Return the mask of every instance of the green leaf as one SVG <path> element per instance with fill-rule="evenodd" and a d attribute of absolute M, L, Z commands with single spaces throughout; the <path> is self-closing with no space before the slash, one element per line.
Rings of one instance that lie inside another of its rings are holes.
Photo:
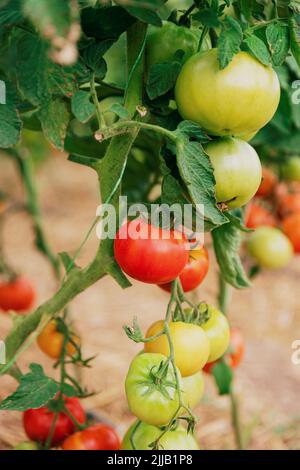
<path fill-rule="evenodd" d="M 7 26 L 12 26 L 19 23 L 23 20 L 21 8 L 21 0 L 8 0 L 4 6 L 0 5 L 0 25 Z"/>
<path fill-rule="evenodd" d="M 108 39 L 117 40 L 121 34 L 125 31 L 135 22 L 135 18 L 128 13 L 125 9 L 119 6 L 103 6 L 105 7 L 87 8 L 83 9 L 81 13 L 81 22 L 84 33 L 89 37 L 94 37 L 98 41 L 102 41 Z"/>
<path fill-rule="evenodd" d="M 241 12 L 244 16 L 247 21 L 249 22 L 251 19 L 252 15 L 253 1 L 251 0 L 239 0 L 239 4 Z"/>
<path fill-rule="evenodd" d="M 59 386 L 55 380 L 45 375 L 42 367 L 38 364 L 31 364 L 30 366 L 31 372 L 21 377 L 19 386 L 15 392 L 1 402 L 0 410 L 8 410 L 25 411 L 29 409 L 36 409 L 41 407 L 54 398 L 59 390 Z"/>
<path fill-rule="evenodd" d="M 17 98 L 16 93 L 11 84 L 6 80 L 4 76 L 0 75 L 0 144 L 0 148 L 8 148 L 14 145 L 19 141 L 22 127 L 22 122 L 19 116 L 18 112 L 16 108 L 17 104 Z"/>
<path fill-rule="evenodd" d="M 220 225 L 229 221 L 226 217 L 217 207 L 214 192 L 215 181 L 212 167 L 208 157 L 203 150 L 200 144 L 196 142 L 190 142 L 186 139 L 182 139 L 177 145 L 177 164 L 182 178 L 187 187 L 189 193 L 194 204 L 201 204 L 204 206 L 205 214 L 204 213 L 205 219 L 216 225 Z"/>
<path fill-rule="evenodd" d="M 148 9 L 137 7 L 127 7 L 123 6 L 132 16 L 145 23 L 160 27 L 162 26 L 162 21 L 159 15 L 154 11 L 150 9 Z"/>
<path fill-rule="evenodd" d="M 221 69 L 223 69 L 230 63 L 236 53 L 237 54 L 240 50 L 240 48 L 243 36 L 242 29 L 238 21 L 228 15 L 222 23 L 222 30 L 218 40 L 218 57 Z"/>
<path fill-rule="evenodd" d="M 68 107 L 66 102 L 58 98 L 50 101 L 45 101 L 42 105 L 39 114 L 39 116 L 44 134 L 47 139 L 58 149 L 63 150 L 64 148 L 64 142 L 70 117 Z"/>
<path fill-rule="evenodd" d="M 198 142 L 202 143 L 206 143 L 211 140 L 210 138 L 202 128 L 196 123 L 192 121 L 187 120 L 183 120 L 178 126 L 176 130 L 184 134 L 189 138 L 193 138 L 197 140 Z"/>
<path fill-rule="evenodd" d="M 271 61 L 271 57 L 268 49 L 266 45 L 260 38 L 253 34 L 247 36 L 244 41 L 243 44 L 245 44 L 252 55 L 258 59 L 259 61 L 265 65 L 269 65 Z"/>
<path fill-rule="evenodd" d="M 220 26 L 220 20 L 219 22 L 217 11 L 212 10 L 214 9 L 207 9 L 209 8 L 201 10 L 200 11 L 193 15 L 193 19 L 200 22 L 204 25 L 209 27 L 210 28 L 216 28 Z"/>
<path fill-rule="evenodd" d="M 95 108 L 94 104 L 90 102 L 91 97 L 90 93 L 85 91 L 79 90 L 72 96 L 71 105 L 72 111 L 74 115 L 80 122 L 84 123 L 88 122 L 95 113 Z"/>
<path fill-rule="evenodd" d="M 149 98 L 152 100 L 156 99 L 156 98 L 165 94 L 174 87 L 178 76 L 181 69 L 181 64 L 178 62 L 173 62 L 171 63 L 155 64 L 151 66 L 149 74 L 146 88 Z"/>
<path fill-rule="evenodd" d="M 270 51 L 272 56 L 273 65 L 277 66 L 281 65 L 284 61 L 289 51 L 290 44 L 289 31 L 288 27 L 279 23 L 271 23 L 266 29 L 266 36 L 269 46 Z"/>
<path fill-rule="evenodd" d="M 238 289 L 249 287 L 250 284 L 247 278 L 240 259 L 239 253 L 241 241 L 241 235 L 240 230 L 236 227 L 234 223 L 231 222 L 213 230 L 212 235 L 215 253 L 221 272 L 226 282 Z"/>
<path fill-rule="evenodd" d="M 289 20 L 290 38 L 290 45 L 292 53 L 299 67 L 300 67 L 300 27 L 294 18 L 290 18 Z"/>
<path fill-rule="evenodd" d="M 110 107 L 109 112 L 112 112 L 122 119 L 130 119 L 130 116 L 126 108 L 119 103 L 115 103 Z"/>
<path fill-rule="evenodd" d="M 85 65 L 95 73 L 97 77 L 101 79 L 105 76 L 107 69 L 106 63 L 103 58 L 103 56 L 110 48 L 114 42 L 113 40 L 106 40 L 98 43 L 91 44 L 86 48 L 82 51 L 82 55 Z"/>
<path fill-rule="evenodd" d="M 233 378 L 233 374 L 232 370 L 226 363 L 222 362 L 217 362 L 213 367 L 212 369 L 212 373 L 214 377 L 220 395 L 230 394 L 232 383 Z"/>

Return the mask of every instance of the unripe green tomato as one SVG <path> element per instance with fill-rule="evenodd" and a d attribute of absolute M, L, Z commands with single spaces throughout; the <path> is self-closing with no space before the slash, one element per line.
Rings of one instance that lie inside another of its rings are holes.
<path fill-rule="evenodd" d="M 24 441 L 26 442 L 22 442 L 15 446 L 13 450 L 38 450 L 38 446 L 36 442 L 30 441 Z"/>
<path fill-rule="evenodd" d="M 282 174 L 283 178 L 289 181 L 296 181 L 300 182 L 300 157 L 298 156 L 291 156 L 287 161 L 282 167 Z"/>
<path fill-rule="evenodd" d="M 176 51 L 180 50 L 184 51 L 183 62 L 185 62 L 197 52 L 201 33 L 200 29 L 190 29 L 186 27 L 176 25 L 171 22 L 164 21 L 162 27 L 151 26 L 147 37 L 146 58 L 147 69 L 149 70 L 152 65 L 160 63 L 173 62 Z M 202 50 L 207 50 L 211 48 L 211 44 L 209 36 L 207 34 L 202 46 Z"/>
<path fill-rule="evenodd" d="M 261 267 L 272 269 L 277 269 L 285 267 L 289 263 L 293 256 L 293 248 L 291 243 L 289 240 L 279 229 L 267 226 L 261 226 L 250 235 L 248 243 L 248 248 L 249 252 Z"/>
<path fill-rule="evenodd" d="M 228 348 L 230 343 L 230 329 L 228 321 L 224 314 L 220 311 L 210 305 L 207 305 L 203 308 L 208 308 L 209 320 L 205 323 L 201 324 L 201 326 L 207 335 L 210 343 L 210 355 L 207 362 L 213 362 L 222 357 Z"/>
<path fill-rule="evenodd" d="M 175 430 L 168 431 L 161 437 L 160 443 L 162 450 L 199 450 L 199 446 L 194 437 L 191 433 L 188 434 L 186 429 L 179 425 Z M 133 438 L 134 445 L 136 450 L 151 450 L 150 445 L 152 443 L 159 437 L 162 432 L 162 429 L 142 422 L 138 427 Z M 121 450 L 133 450 L 130 439 L 134 426 L 138 423 L 134 422 L 128 430 L 123 439 L 121 446 Z"/>
<path fill-rule="evenodd" d="M 261 182 L 262 174 L 262 169 L 259 157 L 254 149 L 246 142 L 240 139 L 230 138 L 227 137 L 213 141 L 204 146 L 205 151 L 208 155 L 213 166 L 216 183 L 215 187 L 217 202 L 226 204 L 229 209 L 238 208 L 244 206 L 255 194 Z"/>
<path fill-rule="evenodd" d="M 204 379 L 202 371 L 200 371 L 195 374 L 188 376 L 182 378 L 182 397 L 186 405 L 191 409 L 195 408 L 199 404 L 204 393 Z"/>
<path fill-rule="evenodd" d="M 270 121 L 277 109 L 280 97 L 280 85 L 276 72 L 269 66 L 265 66 L 247 52 L 238 52 L 228 66 L 221 70 L 219 65 L 217 48 L 208 51 L 196 54 L 187 61 L 180 72 L 175 89 L 175 96 L 179 112 L 183 118 L 197 123 L 212 135 L 227 136 L 238 136 L 256 132 Z"/>
<path fill-rule="evenodd" d="M 126 73 L 127 75 L 126 66 L 126 33 L 123 33 L 118 40 L 112 46 L 103 56 L 107 64 L 107 72 L 105 78 L 105 83 L 109 83 L 114 84 L 123 89 L 126 87 Z"/>

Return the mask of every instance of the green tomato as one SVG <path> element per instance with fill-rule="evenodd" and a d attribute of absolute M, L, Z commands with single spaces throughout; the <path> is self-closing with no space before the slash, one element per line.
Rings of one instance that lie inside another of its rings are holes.
<path fill-rule="evenodd" d="M 212 135 L 228 136 L 239 136 L 256 132 L 270 121 L 277 109 L 280 97 L 280 84 L 276 73 L 270 66 L 266 66 L 246 52 L 238 52 L 228 66 L 221 70 L 219 66 L 217 49 L 212 49 L 208 51 L 196 54 L 187 61 L 180 72 L 175 89 L 175 96 L 179 112 L 183 118 L 197 123 Z"/>
<path fill-rule="evenodd" d="M 176 51 L 180 50 L 184 51 L 183 62 L 185 62 L 197 52 L 201 33 L 200 29 L 192 29 L 182 26 L 178 26 L 170 22 L 164 21 L 162 27 L 151 26 L 147 37 L 146 58 L 147 70 L 154 64 L 169 62 L 173 62 Z M 210 38 L 207 34 L 201 50 L 208 50 L 211 46 Z"/>
<path fill-rule="evenodd" d="M 282 169 L 282 174 L 283 178 L 289 181 L 296 181 L 300 182 L 300 157 L 298 156 L 293 156 L 289 158 L 288 158 L 287 162 L 283 164 Z"/>
<path fill-rule="evenodd" d="M 107 72 L 105 78 L 105 83 L 113 84 L 120 88 L 124 89 L 126 86 L 127 77 L 126 64 L 126 32 L 120 36 L 118 41 L 114 43 L 110 49 L 103 56 L 107 64 Z"/>
<path fill-rule="evenodd" d="M 289 263 L 293 256 L 293 248 L 291 243 L 289 240 L 279 229 L 267 226 L 262 226 L 258 228 L 249 236 L 248 247 L 249 252 L 261 267 L 272 269 L 277 269 L 285 267 Z"/>
<path fill-rule="evenodd" d="M 162 450 L 199 450 L 199 446 L 194 437 L 191 433 L 187 433 L 186 429 L 179 425 L 175 430 L 167 431 L 161 439 L 160 443 Z M 151 450 L 150 445 L 152 443 L 159 437 L 162 432 L 162 430 L 157 427 L 144 423 L 140 423 L 133 437 L 134 446 L 136 450 Z M 128 430 L 123 439 L 121 446 L 121 450 L 133 450 L 130 439 L 133 429 L 137 423 L 136 421 Z"/>
<path fill-rule="evenodd" d="M 129 407 L 132 413 L 140 420 L 146 423 L 158 426 L 164 425 L 168 423 L 174 415 L 179 406 L 178 394 L 175 385 L 176 382 L 173 367 L 169 364 L 165 378 L 163 379 L 158 378 L 159 370 L 160 366 L 166 363 L 166 358 L 163 354 L 149 353 L 136 355 L 131 364 L 126 378 L 125 385 L 126 393 Z M 178 371 L 180 379 L 180 386 L 182 386 L 180 372 Z"/>
<path fill-rule="evenodd" d="M 224 314 L 210 305 L 201 304 L 199 308 L 207 311 L 209 318 L 206 323 L 200 325 L 208 336 L 210 344 L 210 355 L 207 362 L 213 362 L 222 357 L 228 348 L 230 343 L 230 329 L 228 321 Z"/>
<path fill-rule="evenodd" d="M 200 371 L 195 374 L 182 378 L 182 396 L 185 404 L 191 409 L 195 408 L 199 404 L 204 393 L 204 379 L 202 371 Z"/>
<path fill-rule="evenodd" d="M 240 139 L 230 138 L 224 138 L 208 143 L 204 148 L 210 159 L 214 170 L 214 175 L 216 182 L 216 196 L 217 202 L 226 204 L 229 209 L 238 208 L 244 206 L 255 194 L 261 182 L 262 176 L 262 167 L 258 156 L 255 150 L 246 142 Z"/>

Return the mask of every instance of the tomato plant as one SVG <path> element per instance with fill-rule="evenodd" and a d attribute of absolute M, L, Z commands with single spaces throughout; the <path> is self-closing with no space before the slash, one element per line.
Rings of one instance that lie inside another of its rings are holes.
<path fill-rule="evenodd" d="M 287 236 L 278 229 L 273 227 L 261 226 L 249 237 L 248 246 L 249 252 L 254 258 L 260 266 L 271 269 L 276 269 L 285 267 L 291 260 L 293 252 L 292 245 Z"/>
<path fill-rule="evenodd" d="M 245 343 L 244 338 L 240 330 L 240 329 L 233 327 L 230 330 L 230 343 L 224 357 L 225 361 L 229 364 L 231 368 L 235 369 L 239 366 L 243 359 L 245 351 Z M 206 364 L 203 369 L 207 373 L 211 373 L 213 368 L 217 363 L 217 361 L 213 361 Z"/>
<path fill-rule="evenodd" d="M 13 310 L 17 312 L 25 312 L 30 309 L 33 305 L 36 297 L 36 293 L 34 288 L 32 284 L 28 279 L 21 277 L 11 281 L 2 281 L 0 284 L 0 309 L 6 311 Z"/>
<path fill-rule="evenodd" d="M 300 182 L 300 157 L 298 156 L 292 156 L 288 158 L 288 159 L 282 166 L 282 174 L 284 178 L 285 179 L 289 181 L 295 181 Z"/>
<path fill-rule="evenodd" d="M 209 305 L 204 304 L 202 309 L 203 313 L 207 315 L 207 320 L 201 324 L 202 329 L 204 330 L 209 340 L 210 346 L 210 353 L 208 358 L 208 362 L 214 361 L 222 356 L 227 349 L 229 344 L 230 338 L 230 332 L 228 320 L 226 318 L 223 313 Z"/>
<path fill-rule="evenodd" d="M 100 424 L 89 427 L 82 431 L 79 431 L 71 435 L 63 442 L 62 447 L 63 450 L 120 450 L 120 441 L 118 436 L 115 430 L 110 426 L 104 424 Z"/>
<path fill-rule="evenodd" d="M 64 334 L 59 331 L 59 325 L 56 320 L 52 320 L 43 330 L 38 337 L 37 340 L 38 345 L 41 350 L 52 359 L 58 359 L 62 353 L 63 345 L 65 338 Z M 69 355 L 74 355 L 76 351 L 75 345 L 79 343 L 79 338 L 73 334 L 70 342 L 69 340 L 66 345 L 66 350 Z"/>

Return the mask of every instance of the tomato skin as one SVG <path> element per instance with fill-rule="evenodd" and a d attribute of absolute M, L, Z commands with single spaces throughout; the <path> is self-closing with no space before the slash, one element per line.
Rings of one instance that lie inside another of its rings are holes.
<path fill-rule="evenodd" d="M 53 319 L 47 324 L 38 337 L 37 342 L 40 349 L 48 356 L 53 359 L 58 359 L 62 351 L 64 340 L 64 335 L 57 330 L 57 322 Z M 67 345 L 66 350 L 69 355 L 75 355 L 76 349 L 73 344 L 69 342 Z M 73 334 L 73 340 L 79 344 L 79 338 Z"/>
<path fill-rule="evenodd" d="M 120 440 L 115 430 L 110 426 L 103 424 L 99 424 L 88 428 L 82 431 L 78 431 L 70 436 L 63 442 L 62 447 L 63 450 L 120 450 Z"/>
<path fill-rule="evenodd" d="M 230 330 L 228 321 L 224 314 L 220 311 L 214 308 L 210 305 L 207 305 L 208 310 L 209 318 L 207 322 L 200 325 L 208 337 L 210 344 L 210 354 L 207 362 L 211 362 L 216 360 L 223 356 L 229 345 L 230 339 Z"/>
<path fill-rule="evenodd" d="M 239 328 L 232 327 L 230 331 L 230 344 L 225 356 L 226 362 L 234 369 L 238 367 L 242 361 L 244 356 L 245 350 L 245 343 L 244 338 Z M 209 362 L 204 366 L 203 371 L 211 375 L 213 367 L 219 362 L 217 361 L 212 361 L 214 362 Z"/>
<path fill-rule="evenodd" d="M 27 278 L 20 277 L 15 280 L 10 282 L 6 282 L 2 281 L 0 284 L 0 310 L 6 311 L 13 310 L 17 312 L 23 312 L 29 310 L 33 305 L 36 298 L 36 294 L 34 288 L 32 284 Z"/>
<path fill-rule="evenodd" d="M 300 213 L 300 193 L 289 193 L 281 197 L 278 203 L 278 212 L 281 217 L 285 217 L 291 214 L 298 213 Z"/>
<path fill-rule="evenodd" d="M 199 450 L 199 446 L 193 435 L 187 433 L 186 429 L 179 425 L 175 430 L 166 432 L 166 433 L 162 438 L 160 442 L 162 450 Z M 157 427 L 149 425 L 150 424 L 141 423 L 134 434 L 134 445 L 137 450 L 151 450 L 150 444 L 156 440 L 163 431 Z M 136 424 L 136 422 L 130 426 L 123 439 L 121 446 L 121 450 L 133 450 L 130 440 L 130 436 L 133 429 Z"/>
<path fill-rule="evenodd" d="M 256 196 L 264 197 L 268 197 L 271 196 L 278 182 L 278 179 L 276 175 L 273 171 L 266 167 L 262 167 L 262 179 L 259 187 L 256 193 Z"/>
<path fill-rule="evenodd" d="M 131 277 L 145 283 L 161 284 L 173 281 L 178 276 L 185 266 L 188 260 L 188 252 L 186 248 L 186 241 L 183 235 L 175 231 L 166 231 L 147 224 L 143 219 L 136 219 L 123 225 L 120 229 L 116 236 L 114 244 L 114 252 L 115 258 L 123 271 Z M 138 238 L 134 239 L 133 237 L 135 233 L 139 233 Z M 163 237 L 169 237 L 169 239 L 163 239 Z"/>
<path fill-rule="evenodd" d="M 290 261 L 293 255 L 293 249 L 291 243 L 286 235 L 276 228 L 265 226 L 260 226 L 255 232 L 250 235 L 248 243 L 248 248 L 250 255 L 252 255 L 260 266 L 270 269 L 277 269 L 285 267 Z"/>
<path fill-rule="evenodd" d="M 282 174 L 284 178 L 285 179 L 289 181 L 295 181 L 300 182 L 300 157 L 298 156 L 291 156 L 293 157 L 289 157 L 288 161 L 282 166 Z"/>
<path fill-rule="evenodd" d="M 129 368 L 125 383 L 126 394 L 130 410 L 137 418 L 146 423 L 158 426 L 167 424 L 175 413 L 179 406 L 178 395 L 175 387 L 167 385 L 166 387 L 169 398 L 160 391 L 159 384 L 149 392 L 149 386 L 155 385 L 151 377 L 152 370 L 157 370 L 161 363 L 166 361 L 166 357 L 161 354 L 142 353 L 134 358 Z M 175 377 L 172 365 L 169 365 L 167 376 L 167 381 L 175 385 Z"/>
<path fill-rule="evenodd" d="M 283 231 L 286 235 L 292 244 L 294 249 L 295 254 L 296 253 L 300 253 L 300 213 L 297 213 L 290 215 L 286 218 L 283 221 L 282 225 Z"/>
<path fill-rule="evenodd" d="M 175 358 L 175 362 L 181 373 L 182 377 L 190 376 L 201 370 L 208 359 L 210 352 L 210 346 L 208 338 L 204 331 L 200 326 L 190 323 L 185 323 L 181 321 L 169 323 L 170 332 L 174 347 Z M 144 348 L 145 352 L 159 353 L 167 356 L 170 354 L 168 341 L 166 335 L 163 335 L 153 341 L 144 344 Z M 164 321 L 160 320 L 151 325 L 146 334 L 146 338 L 156 335 L 164 329 Z"/>
<path fill-rule="evenodd" d="M 182 378 L 182 394 L 184 402 L 191 410 L 199 404 L 204 393 L 204 379 L 202 371 L 200 371 L 195 374 L 188 376 Z"/>
<path fill-rule="evenodd" d="M 246 227 L 249 228 L 255 229 L 263 225 L 267 226 L 265 225 L 276 227 L 277 223 L 276 219 L 271 212 L 262 206 L 254 202 L 250 204 L 246 212 L 245 223 Z"/>
<path fill-rule="evenodd" d="M 180 274 L 179 277 L 183 291 L 185 292 L 189 292 L 195 289 L 202 283 L 206 276 L 208 272 L 209 266 L 209 257 L 207 249 L 203 246 L 201 249 L 193 250 L 190 253 L 188 261 L 186 265 Z M 168 284 L 163 284 L 159 286 L 164 290 L 171 293 L 171 283 Z"/>
<path fill-rule="evenodd" d="M 51 411 L 45 406 L 38 409 L 30 409 L 24 412 L 23 419 L 24 428 L 27 435 L 32 441 L 39 442 L 45 444 L 47 440 L 54 419 L 55 413 Z M 60 444 L 70 435 L 75 432 L 76 429 L 74 424 L 70 418 L 64 413 L 60 412 L 56 423 L 51 444 L 52 446 L 56 446 Z M 70 398 L 65 396 L 64 401 L 66 407 L 81 425 L 86 421 L 86 415 L 78 399 L 74 397 Z"/>
<path fill-rule="evenodd" d="M 216 182 L 215 191 L 216 189 L 216 198 L 218 203 L 224 203 L 230 209 L 242 207 L 255 195 L 261 181 L 261 176 L 262 172 L 260 160 L 255 150 L 246 142 L 240 139 L 228 138 L 224 138 L 212 142 L 204 146 L 204 150 L 208 155 L 214 170 L 214 175 Z"/>
<path fill-rule="evenodd" d="M 256 132 L 270 121 L 278 107 L 280 96 L 280 85 L 277 75 L 273 69 L 262 64 L 247 52 L 240 52 L 234 56 L 233 61 L 222 71 L 219 66 L 217 49 L 212 49 L 208 51 L 196 54 L 187 61 L 180 72 L 175 89 L 175 97 L 179 112 L 183 118 L 197 123 L 212 135 L 227 136 L 239 136 Z"/>

